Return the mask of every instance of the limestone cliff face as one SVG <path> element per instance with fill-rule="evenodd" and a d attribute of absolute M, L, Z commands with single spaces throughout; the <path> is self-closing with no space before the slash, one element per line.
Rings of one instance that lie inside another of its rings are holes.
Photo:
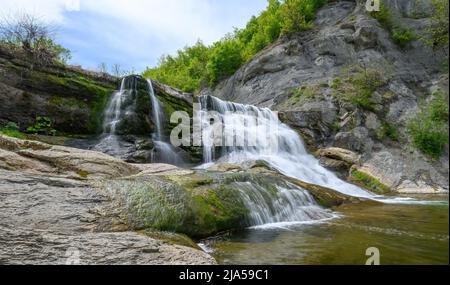
<path fill-rule="evenodd" d="M 202 94 L 210 94 L 231 101 L 267 107 L 280 111 L 280 118 L 298 130 L 312 149 L 327 147 L 338 147 L 356 152 L 362 155 L 361 163 L 356 166 L 394 190 L 408 192 L 436 192 L 448 190 L 448 151 L 437 161 L 432 161 L 413 148 L 406 127 L 412 116 L 417 113 L 422 102 L 431 100 L 432 94 L 438 90 L 448 99 L 448 74 L 442 73 L 442 64 L 445 58 L 445 53 L 431 51 L 419 38 L 426 37 L 426 30 L 429 25 L 429 1 L 385 0 L 385 5 L 391 11 L 394 24 L 413 31 L 417 39 L 403 46 L 394 43 L 391 33 L 365 10 L 365 1 L 332 1 L 319 11 L 313 29 L 280 40 L 262 51 L 233 75 L 213 89 L 203 90 Z M 364 92 L 361 86 L 353 84 L 361 74 L 373 74 L 374 86 L 369 95 L 370 106 L 345 100 L 349 93 L 358 96 Z M 394 127 L 398 133 L 400 142 L 378 138 L 377 133 L 386 123 Z"/>

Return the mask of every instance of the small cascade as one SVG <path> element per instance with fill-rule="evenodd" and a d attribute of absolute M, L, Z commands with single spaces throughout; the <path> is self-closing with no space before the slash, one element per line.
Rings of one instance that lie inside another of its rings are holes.
<path fill-rule="evenodd" d="M 122 115 L 123 111 L 122 105 L 126 98 L 132 94 L 127 90 L 127 83 L 126 78 L 123 78 L 120 86 L 120 90 L 113 93 L 111 98 L 104 112 L 103 128 L 103 132 L 101 141 L 94 147 L 95 149 L 114 156 L 121 156 L 122 144 L 117 134 L 117 126 L 121 120 Z"/>
<path fill-rule="evenodd" d="M 310 194 L 305 190 L 295 185 L 289 184 L 281 186 L 277 185 L 275 191 L 267 191 L 266 187 L 257 184 L 246 182 L 238 183 L 241 196 L 246 206 L 250 211 L 247 222 L 247 224 L 253 227 L 266 227 L 279 226 L 303 223 L 314 223 L 321 222 L 337 217 L 332 212 L 324 209 L 318 205 Z"/>
<path fill-rule="evenodd" d="M 165 163 L 177 165 L 182 165 L 183 161 L 181 157 L 178 153 L 176 148 L 167 142 L 170 140 L 163 135 L 163 123 L 165 120 L 164 112 L 162 110 L 161 104 L 155 94 L 152 81 L 149 79 L 147 79 L 150 98 L 152 105 L 152 112 L 155 124 L 155 131 L 152 136 L 154 145 L 154 147 L 151 153 L 151 162 Z"/>
<path fill-rule="evenodd" d="M 165 118 L 161 103 L 155 94 L 151 80 L 146 80 L 139 76 L 129 76 L 122 79 L 120 90 L 113 93 L 104 112 L 103 131 L 100 142 L 94 147 L 95 149 L 119 158 L 133 161 L 134 154 L 138 153 L 143 162 L 166 163 L 177 165 L 183 165 L 183 160 L 178 153 L 180 151 L 167 142 L 168 138 L 164 134 L 164 128 Z M 143 141 L 146 145 L 149 140 L 154 147 L 150 150 L 140 150 L 136 145 Z"/>
<path fill-rule="evenodd" d="M 204 160 L 205 166 L 215 161 L 239 164 L 248 161 L 264 160 L 277 170 L 286 175 L 310 183 L 333 189 L 345 194 L 353 196 L 371 198 L 375 195 L 340 179 L 333 173 L 320 165 L 318 160 L 307 152 L 299 135 L 292 129 L 280 122 L 276 114 L 269 109 L 223 101 L 211 96 L 204 96 L 200 98 L 201 110 L 198 115 L 200 121 L 203 127 L 202 133 L 204 148 Z M 224 127 L 224 132 L 234 134 L 235 140 L 247 140 L 253 136 L 253 143 L 246 145 L 230 145 L 222 142 L 223 147 L 215 147 L 214 142 L 211 138 L 214 131 L 210 116 L 208 116 L 207 111 L 216 111 Z M 256 122 L 251 123 L 250 117 Z"/>

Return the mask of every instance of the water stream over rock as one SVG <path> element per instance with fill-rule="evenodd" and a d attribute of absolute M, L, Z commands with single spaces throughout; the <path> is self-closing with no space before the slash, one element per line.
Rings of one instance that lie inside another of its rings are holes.
<path fill-rule="evenodd" d="M 211 96 L 204 96 L 199 99 L 202 109 L 199 115 L 203 127 L 204 151 L 204 162 L 206 167 L 215 161 L 239 164 L 248 161 L 264 160 L 283 174 L 310 183 L 333 189 L 345 194 L 357 197 L 372 198 L 374 195 L 356 186 L 341 180 L 335 174 L 321 166 L 318 160 L 307 152 L 299 135 L 292 129 L 279 121 L 277 114 L 269 109 L 223 101 Z M 247 139 L 246 144 L 237 146 L 235 145 L 217 148 L 211 138 L 214 131 L 214 127 L 206 113 L 211 110 L 216 111 L 220 120 L 224 126 L 224 133 L 234 133 L 236 139 Z M 255 136 L 254 144 L 247 144 L 250 136 Z M 256 126 L 248 120 L 252 117 L 256 117 Z"/>

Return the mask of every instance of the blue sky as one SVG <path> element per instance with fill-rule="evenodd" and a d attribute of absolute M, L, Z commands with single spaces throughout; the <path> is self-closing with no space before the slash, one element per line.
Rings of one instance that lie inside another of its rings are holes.
<path fill-rule="evenodd" d="M 162 54 L 173 54 L 180 48 L 194 43 L 201 38 L 206 44 L 210 44 L 218 40 L 235 27 L 243 28 L 252 15 L 258 15 L 266 6 L 268 0 L 2 0 L 0 14 L 13 14 L 19 11 L 25 11 L 36 15 L 48 22 L 58 25 L 57 42 L 70 49 L 73 57 L 70 63 L 79 65 L 92 70 L 96 70 L 102 61 L 109 65 L 120 64 L 124 70 L 134 69 L 138 72 L 142 71 L 148 66 L 154 66 Z"/>

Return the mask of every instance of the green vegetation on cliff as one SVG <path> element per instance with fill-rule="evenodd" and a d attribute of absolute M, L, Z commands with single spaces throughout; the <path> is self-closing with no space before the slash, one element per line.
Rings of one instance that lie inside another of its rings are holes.
<path fill-rule="evenodd" d="M 449 110 L 448 99 L 440 92 L 436 92 L 433 96 L 433 98 L 430 102 L 426 103 L 411 121 L 408 127 L 414 146 L 425 154 L 433 158 L 439 158 L 444 152 L 445 146 L 449 143 L 448 134 L 448 130 Z"/>
<path fill-rule="evenodd" d="M 254 16 L 244 29 L 237 29 L 232 33 L 210 46 L 206 46 L 200 41 L 193 46 L 179 50 L 176 56 L 167 55 L 162 57 L 157 67 L 149 69 L 143 73 L 144 77 L 151 78 L 180 89 L 187 92 L 192 92 L 207 86 L 212 86 L 236 72 L 242 65 L 263 49 L 277 40 L 280 36 L 287 35 L 311 28 L 317 11 L 321 7 L 328 1 L 324 0 L 286 0 L 282 2 L 275 0 L 269 0 L 268 6 L 258 17 Z"/>

